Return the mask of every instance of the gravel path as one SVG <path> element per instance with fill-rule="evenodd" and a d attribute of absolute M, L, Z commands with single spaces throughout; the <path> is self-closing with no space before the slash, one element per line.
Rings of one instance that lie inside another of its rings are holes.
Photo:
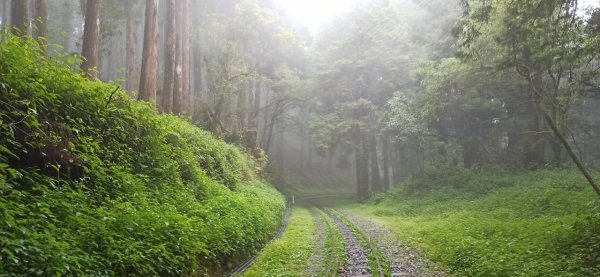
<path fill-rule="evenodd" d="M 437 268 L 434 263 L 423 258 L 416 249 L 405 244 L 398 240 L 396 235 L 390 230 L 378 224 L 355 215 L 344 210 L 343 214 L 355 225 L 362 230 L 363 233 L 368 235 L 375 241 L 390 263 L 390 268 L 392 272 L 392 276 L 403 276 L 444 277 L 447 275 Z"/>
<path fill-rule="evenodd" d="M 337 217 L 330 214 L 337 228 L 338 228 L 346 243 L 346 248 L 347 260 L 342 271 L 339 274 L 339 276 L 371 276 L 368 265 L 368 258 L 367 253 L 358 240 L 349 228 Z"/>

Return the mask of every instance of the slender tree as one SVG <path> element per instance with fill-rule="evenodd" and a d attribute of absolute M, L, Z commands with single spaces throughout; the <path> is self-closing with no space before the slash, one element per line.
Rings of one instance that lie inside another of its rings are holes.
<path fill-rule="evenodd" d="M 11 24 L 14 28 L 15 33 L 25 36 L 28 32 L 28 25 L 29 27 L 28 20 L 28 0 L 11 0 Z"/>
<path fill-rule="evenodd" d="M 155 104 L 156 100 L 156 82 L 158 59 L 157 60 L 158 37 L 158 23 L 157 19 L 158 15 L 158 0 L 146 0 L 145 18 L 144 39 L 140 85 L 139 99 L 148 101 Z"/>
<path fill-rule="evenodd" d="M 182 97 L 183 89 L 183 77 L 182 73 L 183 65 L 183 31 L 182 27 L 183 19 L 182 21 L 183 13 L 183 3 L 181 0 L 176 2 L 175 8 L 176 16 L 176 32 L 175 30 L 176 37 L 174 73 L 173 94 L 172 113 L 177 115 L 182 114 L 183 108 L 183 95 Z"/>
<path fill-rule="evenodd" d="M 387 134 L 383 134 L 381 138 L 382 144 L 383 167 L 383 180 L 382 184 L 383 186 L 383 190 L 386 191 L 390 189 L 390 155 L 389 138 Z"/>
<path fill-rule="evenodd" d="M 167 0 L 166 23 L 164 49 L 164 76 L 162 93 L 160 99 L 159 110 L 165 113 L 169 113 L 172 111 L 173 99 L 173 95 L 175 79 L 176 55 L 176 45 L 177 47 L 176 34 L 177 30 L 176 25 L 177 22 L 176 7 L 178 1 L 174 0 Z"/>
<path fill-rule="evenodd" d="M 85 60 L 81 63 L 81 68 L 89 79 L 94 80 L 97 78 L 97 69 L 99 62 L 100 36 L 100 14 L 101 0 L 87 0 L 86 9 L 84 31 L 82 50 L 82 55 Z"/>
<path fill-rule="evenodd" d="M 182 101 L 183 105 L 182 114 L 189 114 L 191 105 L 190 102 L 190 65 L 191 61 L 190 54 L 190 25 L 189 0 L 182 0 L 183 4 L 182 27 L 182 58 L 183 62 L 182 67 Z"/>
<path fill-rule="evenodd" d="M 137 37 L 136 26 L 137 18 L 136 7 L 135 3 L 138 2 L 135 0 L 130 0 L 128 3 L 128 13 L 126 33 L 126 57 L 127 79 L 126 89 L 130 91 L 135 91 L 139 90 L 139 74 L 137 64 Z"/>

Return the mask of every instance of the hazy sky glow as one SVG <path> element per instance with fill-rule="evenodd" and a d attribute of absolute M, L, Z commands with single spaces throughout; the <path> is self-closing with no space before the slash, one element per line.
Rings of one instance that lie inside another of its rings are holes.
<path fill-rule="evenodd" d="M 349 10 L 355 3 L 360 2 L 367 1 L 369 0 L 277 0 L 278 4 L 297 22 L 307 27 L 312 34 L 317 33 L 322 26 L 337 16 Z"/>
<path fill-rule="evenodd" d="M 298 23 L 307 27 L 311 34 L 316 34 L 324 24 L 326 24 L 337 16 L 347 11 L 358 2 L 365 2 L 370 0 L 277 0 L 277 3 Z M 580 8 L 595 7 L 600 6 L 600 0 L 579 0 Z"/>

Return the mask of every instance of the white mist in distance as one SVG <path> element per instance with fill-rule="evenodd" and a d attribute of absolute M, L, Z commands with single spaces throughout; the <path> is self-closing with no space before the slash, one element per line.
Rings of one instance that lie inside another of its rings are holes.
<path fill-rule="evenodd" d="M 276 3 L 282 10 L 298 24 L 306 27 L 311 34 L 314 35 L 320 31 L 323 26 L 338 16 L 350 10 L 350 8 L 359 3 L 369 1 L 367 0 L 277 0 Z"/>
<path fill-rule="evenodd" d="M 352 7 L 361 2 L 366 2 L 370 0 L 276 0 L 277 5 L 296 23 L 307 28 L 311 35 L 314 35 L 320 31 L 324 25 L 331 21 L 336 17 L 348 12 Z M 579 0 L 579 9 L 585 14 L 587 9 L 592 8 L 600 7 L 600 0 Z M 407 1 L 415 1 L 413 0 L 404 0 Z"/>

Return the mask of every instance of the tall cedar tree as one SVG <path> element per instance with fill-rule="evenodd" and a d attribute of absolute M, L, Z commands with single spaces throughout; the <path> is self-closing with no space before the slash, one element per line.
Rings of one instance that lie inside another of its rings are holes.
<path fill-rule="evenodd" d="M 180 1 L 172 0 L 168 0 L 167 3 L 166 21 L 164 59 L 164 72 L 163 87 L 159 106 L 159 110 L 164 113 L 169 113 L 172 111 L 173 101 L 173 97 L 175 78 L 176 56 L 176 34 L 177 30 L 176 25 L 177 21 L 176 8 L 176 4 Z"/>
<path fill-rule="evenodd" d="M 100 38 L 100 21 L 99 23 L 100 14 L 101 0 L 87 0 L 86 9 L 84 31 L 82 51 L 82 55 L 85 60 L 81 63 L 81 68 L 89 79 L 93 80 L 97 79 L 97 70 L 99 58 Z"/>
<path fill-rule="evenodd" d="M 190 22 L 189 4 L 189 0 L 182 0 L 183 4 L 182 27 L 182 58 L 183 62 L 182 67 L 182 101 L 183 105 L 182 114 L 190 114 L 190 105 L 191 107 L 190 98 L 190 63 L 191 59 L 190 54 L 190 30 L 189 26 Z"/>
<path fill-rule="evenodd" d="M 127 80 L 126 89 L 129 91 L 135 91 L 139 90 L 139 75 L 137 65 L 137 34 L 136 30 L 137 14 L 135 10 L 135 3 L 138 2 L 134 0 L 130 0 L 128 4 L 128 11 L 126 33 L 126 58 Z"/>
<path fill-rule="evenodd" d="M 158 0 L 147 0 L 146 3 L 145 18 L 144 41 L 142 59 L 142 63 L 140 83 L 139 99 L 148 101 L 152 103 L 156 103 L 156 82 L 158 61 L 157 57 L 158 39 L 158 23 L 157 19 L 158 15 Z"/>
<path fill-rule="evenodd" d="M 172 112 L 177 115 L 182 114 L 183 107 L 182 98 L 182 63 L 183 65 L 182 52 L 183 31 L 182 26 L 183 8 L 182 1 L 176 1 L 176 36 L 175 75 L 175 80 L 173 88 L 173 101 Z"/>

